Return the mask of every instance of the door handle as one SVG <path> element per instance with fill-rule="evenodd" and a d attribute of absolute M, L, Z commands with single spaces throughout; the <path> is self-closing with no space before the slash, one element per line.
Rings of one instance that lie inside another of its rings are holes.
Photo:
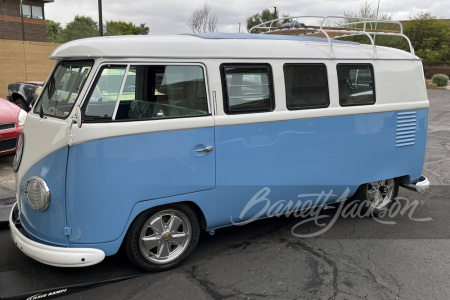
<path fill-rule="evenodd" d="M 208 147 L 201 149 L 195 150 L 195 152 L 209 152 L 213 151 L 213 146 L 208 146 Z"/>

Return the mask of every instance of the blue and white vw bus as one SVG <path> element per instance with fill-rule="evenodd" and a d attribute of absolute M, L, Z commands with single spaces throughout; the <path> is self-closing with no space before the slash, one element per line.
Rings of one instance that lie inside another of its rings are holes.
<path fill-rule="evenodd" d="M 335 29 L 323 27 L 324 17 L 321 26 L 295 25 L 279 28 L 263 25 L 264 34 L 219 34 L 164 36 L 129 36 L 92 38 L 73 41 L 60 46 L 50 56 L 57 62 L 37 102 L 28 116 L 14 163 L 17 189 L 17 203 L 10 214 L 12 239 L 25 254 L 45 264 L 64 267 L 78 267 L 96 264 L 123 247 L 133 263 L 145 270 L 163 270 L 175 266 L 196 247 L 201 229 L 213 233 L 215 229 L 269 216 L 262 210 L 275 201 L 297 198 L 299 194 L 313 195 L 333 191 L 323 205 L 354 196 L 367 201 L 374 213 L 385 209 L 394 201 L 400 185 L 413 185 L 421 192 L 430 185 L 422 173 L 426 147 L 428 102 L 421 61 L 411 48 L 409 52 L 374 45 L 374 36 L 385 34 L 379 30 L 370 31 L 365 25 L 375 20 L 362 20 L 364 28 Z M 338 41 L 331 36 L 364 34 L 371 40 L 369 45 Z"/>

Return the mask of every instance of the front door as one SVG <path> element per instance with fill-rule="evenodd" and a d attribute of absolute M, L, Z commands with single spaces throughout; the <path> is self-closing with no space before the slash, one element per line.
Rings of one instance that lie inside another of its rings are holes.
<path fill-rule="evenodd" d="M 122 232 L 135 203 L 207 190 L 215 187 L 214 119 L 209 113 L 206 94 L 203 67 L 196 65 L 171 65 L 149 64 L 112 65 L 108 64 L 101 68 L 82 108 L 84 120 L 81 128 L 73 127 L 73 145 L 69 148 L 67 192 L 68 222 L 72 228 L 71 242 L 76 243 L 105 242 L 117 239 Z"/>

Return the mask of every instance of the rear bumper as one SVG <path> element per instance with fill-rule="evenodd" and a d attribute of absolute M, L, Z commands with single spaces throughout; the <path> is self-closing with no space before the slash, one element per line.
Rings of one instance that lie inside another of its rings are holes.
<path fill-rule="evenodd" d="M 28 238 L 20 232 L 16 225 L 18 217 L 18 212 L 17 205 L 16 203 L 10 213 L 9 223 L 11 230 L 11 234 L 13 241 L 22 252 L 28 256 L 42 263 L 53 266 L 60 267 L 81 267 L 93 265 L 102 262 L 105 256 L 105 253 L 99 249 L 91 248 L 68 248 L 51 246 L 36 242 Z"/>
<path fill-rule="evenodd" d="M 417 192 L 422 193 L 426 191 L 429 188 L 430 184 L 429 180 L 424 176 L 421 176 L 417 182 L 415 184 L 415 188 Z"/>

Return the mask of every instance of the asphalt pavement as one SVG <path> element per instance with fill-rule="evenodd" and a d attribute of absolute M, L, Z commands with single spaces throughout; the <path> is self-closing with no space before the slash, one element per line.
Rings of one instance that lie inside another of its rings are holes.
<path fill-rule="evenodd" d="M 429 113 L 429 130 L 426 159 L 423 173 L 431 182 L 430 190 L 423 195 L 402 189 L 398 195 L 418 205 L 412 214 L 396 215 L 386 220 L 393 223 L 385 224 L 370 218 L 339 218 L 328 231 L 313 238 L 302 238 L 298 235 L 321 229 L 310 222 L 304 226 L 295 227 L 306 218 L 283 217 L 255 222 L 245 226 L 227 228 L 216 230 L 215 235 L 203 234 L 195 251 L 177 268 L 164 272 L 147 274 L 134 278 L 92 288 L 59 298 L 64 299 L 260 299 L 415 299 L 450 299 L 450 286 L 448 277 L 450 273 L 450 199 L 450 90 L 428 90 L 431 105 Z M 14 197 L 13 185 L 3 180 L 10 158 L 0 158 L 0 198 Z"/>

